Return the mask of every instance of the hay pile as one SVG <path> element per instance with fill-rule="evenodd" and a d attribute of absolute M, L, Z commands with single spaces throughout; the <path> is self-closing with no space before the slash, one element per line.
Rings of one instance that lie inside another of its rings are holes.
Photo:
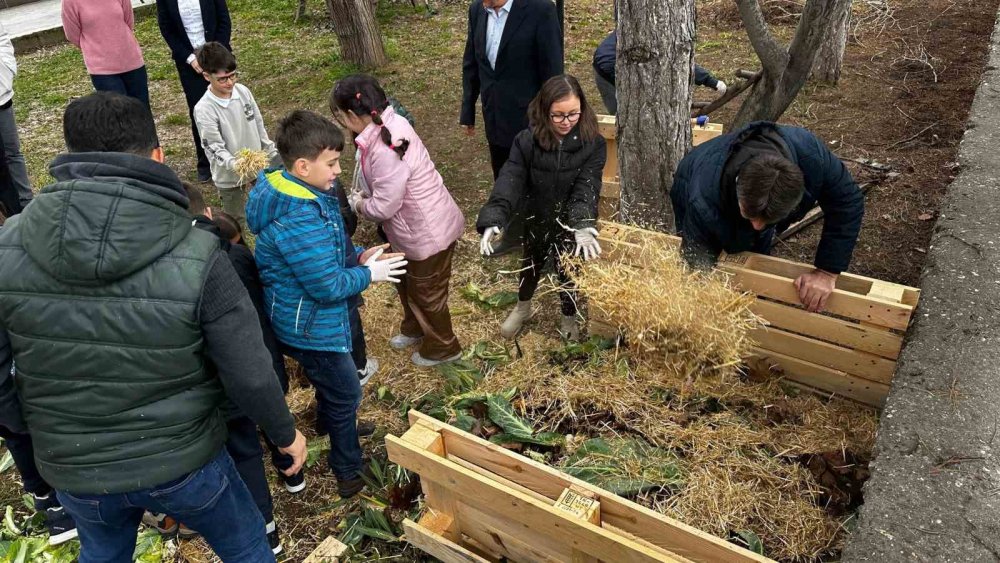
<path fill-rule="evenodd" d="M 269 160 L 266 152 L 261 150 L 253 150 L 245 148 L 238 150 L 236 158 L 235 170 L 239 177 L 240 184 L 245 184 L 254 180 L 260 172 L 264 170 L 269 164 Z"/>

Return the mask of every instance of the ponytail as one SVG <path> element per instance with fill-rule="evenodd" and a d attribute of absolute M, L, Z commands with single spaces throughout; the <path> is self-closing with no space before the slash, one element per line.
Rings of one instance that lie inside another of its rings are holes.
<path fill-rule="evenodd" d="M 356 115 L 370 115 L 373 123 L 380 127 L 380 139 L 402 159 L 410 143 L 408 139 L 402 139 L 397 145 L 393 141 L 391 133 L 385 126 L 380 114 L 388 107 L 389 103 L 384 91 L 375 78 L 368 75 L 356 74 L 346 77 L 337 83 L 331 94 L 330 103 L 331 111 L 351 111 Z"/>

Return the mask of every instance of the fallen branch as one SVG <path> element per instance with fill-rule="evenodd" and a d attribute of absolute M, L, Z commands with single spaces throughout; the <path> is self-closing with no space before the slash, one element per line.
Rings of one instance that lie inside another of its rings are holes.
<path fill-rule="evenodd" d="M 825 215 L 823 211 L 818 205 L 811 210 L 799 221 L 791 225 L 784 231 L 777 236 L 777 239 L 783 241 L 797 234 L 807 227 L 816 222 Z M 859 186 L 863 194 L 866 194 L 874 184 L 873 182 L 867 182 Z"/>
<path fill-rule="evenodd" d="M 736 76 L 746 79 L 742 84 L 729 88 L 725 94 L 714 100 L 706 106 L 701 108 L 696 108 L 692 112 L 691 117 L 697 117 L 707 115 L 720 108 L 749 88 L 756 84 L 760 80 L 761 72 L 752 73 L 748 71 L 738 70 Z"/>

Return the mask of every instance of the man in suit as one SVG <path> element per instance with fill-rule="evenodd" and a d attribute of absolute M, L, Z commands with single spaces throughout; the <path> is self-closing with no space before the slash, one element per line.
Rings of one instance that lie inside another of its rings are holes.
<path fill-rule="evenodd" d="M 207 42 L 216 41 L 231 50 L 231 21 L 229 11 L 225 0 L 158 0 L 157 5 L 158 23 L 162 35 L 171 50 L 188 106 L 192 127 L 192 132 L 197 154 L 198 179 L 203 182 L 211 180 L 210 166 L 193 119 L 193 108 L 204 95 L 208 85 L 196 60 L 195 51 Z"/>
<path fill-rule="evenodd" d="M 489 146 L 494 179 L 507 159 L 516 134 L 528 127 L 527 107 L 547 79 L 563 73 L 562 37 L 555 6 L 550 0 L 475 0 L 470 7 L 468 32 L 463 64 L 463 98 L 460 121 L 468 136 L 474 135 L 476 99 L 481 96 L 486 134 Z"/>

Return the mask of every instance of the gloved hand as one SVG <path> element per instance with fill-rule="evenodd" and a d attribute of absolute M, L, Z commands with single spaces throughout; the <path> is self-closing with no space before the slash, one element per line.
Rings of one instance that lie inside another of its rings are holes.
<path fill-rule="evenodd" d="M 484 256 L 489 256 L 493 254 L 494 250 L 492 244 L 492 238 L 501 234 L 501 229 L 495 226 L 486 228 L 482 236 L 480 247 L 481 253 Z"/>
<path fill-rule="evenodd" d="M 352 191 L 348 195 L 348 203 L 350 208 L 357 214 L 359 213 L 359 206 L 363 200 L 363 196 L 360 191 Z"/>
<path fill-rule="evenodd" d="M 396 276 L 406 275 L 406 271 L 404 268 L 408 263 L 403 256 L 396 256 L 388 258 L 384 260 L 378 260 L 385 250 L 380 248 L 363 264 L 371 270 L 371 283 L 385 282 L 399 283 L 400 279 Z"/>
<path fill-rule="evenodd" d="M 574 255 L 578 257 L 582 255 L 585 261 L 589 261 L 600 256 L 602 250 L 597 240 L 598 231 L 593 228 L 574 229 L 574 236 L 576 244 Z"/>
<path fill-rule="evenodd" d="M 717 85 L 715 89 L 718 93 L 721 96 L 726 94 L 727 90 L 727 85 L 722 80 L 718 80 Z"/>

